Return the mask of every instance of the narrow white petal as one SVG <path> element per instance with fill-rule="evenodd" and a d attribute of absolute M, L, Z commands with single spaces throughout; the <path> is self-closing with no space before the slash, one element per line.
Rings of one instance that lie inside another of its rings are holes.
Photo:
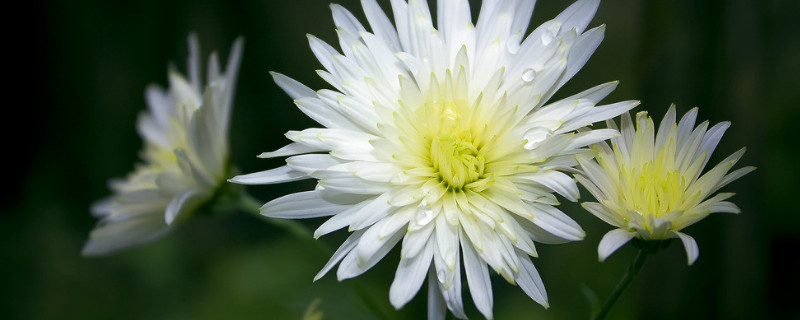
<path fill-rule="evenodd" d="M 297 81 L 282 74 L 275 72 L 270 72 L 274 80 L 278 86 L 282 89 L 293 99 L 297 99 L 303 97 L 315 97 L 316 93 L 308 87 Z"/>
<path fill-rule="evenodd" d="M 463 235 L 460 237 L 464 263 L 464 268 L 471 296 L 478 310 L 488 319 L 493 318 L 492 314 L 493 298 L 491 283 L 486 262 L 483 261 L 473 247 L 468 238 Z"/>
<path fill-rule="evenodd" d="M 345 30 L 350 33 L 356 34 L 360 31 L 365 31 L 364 27 L 361 24 L 349 11 L 340 5 L 336 4 L 331 4 L 330 6 L 332 11 L 334 22 L 336 26 Z"/>
<path fill-rule="evenodd" d="M 297 155 L 286 159 L 287 165 L 294 170 L 313 175 L 311 174 L 315 171 L 327 169 L 342 163 L 328 154 L 305 154 L 303 155 Z"/>
<path fill-rule="evenodd" d="M 605 234 L 601 240 L 598 246 L 598 253 L 599 261 L 603 261 L 614 252 L 623 245 L 631 240 L 637 233 L 622 229 L 614 229 Z"/>
<path fill-rule="evenodd" d="M 557 88 L 559 88 L 574 76 L 585 64 L 603 40 L 606 27 L 603 25 L 592 29 L 580 35 L 573 46 L 571 47 L 567 62 L 567 66 L 562 77 L 556 85 Z"/>
<path fill-rule="evenodd" d="M 747 166 L 749 167 L 744 167 L 736 170 L 725 175 L 722 179 L 717 185 L 714 192 L 725 186 L 731 182 L 735 180 L 740 178 L 750 172 L 754 171 L 757 167 Z"/>
<path fill-rule="evenodd" d="M 310 48 L 315 56 L 320 62 L 326 70 L 333 70 L 332 61 L 333 56 L 341 54 L 335 49 L 327 43 L 323 41 L 312 35 L 308 34 L 307 36 L 309 43 Z"/>
<path fill-rule="evenodd" d="M 608 105 L 597 106 L 590 111 L 578 117 L 572 119 L 563 125 L 558 132 L 568 132 L 591 124 L 600 121 L 602 121 L 613 118 L 630 110 L 641 103 L 638 101 L 625 101 Z"/>
<path fill-rule="evenodd" d="M 208 198 L 208 195 L 202 192 L 195 190 L 188 190 L 177 196 L 172 199 L 166 209 L 165 214 L 165 221 L 167 225 L 171 224 L 179 217 L 196 209 L 204 200 Z"/>
<path fill-rule="evenodd" d="M 564 101 L 582 99 L 586 99 L 591 101 L 597 104 L 604 98 L 614 91 L 619 83 L 619 81 L 612 81 L 596 86 L 577 94 L 564 99 Z"/>
<path fill-rule="evenodd" d="M 461 270 L 459 250 L 457 246 L 455 254 L 455 264 L 451 266 L 446 263 L 442 253 L 437 246 L 434 246 L 434 264 L 435 268 L 430 268 L 429 279 L 435 282 L 429 282 L 429 285 L 434 286 L 442 297 L 448 309 L 457 317 L 462 319 L 466 319 L 463 304 L 461 292 Z M 455 239 L 457 245 L 458 247 L 458 239 Z"/>
<path fill-rule="evenodd" d="M 362 0 L 361 2 L 366 17 L 374 34 L 380 38 L 384 42 L 395 52 L 402 50 L 400 44 L 398 37 L 397 32 L 389 19 L 379 5 L 376 0 Z"/>
<path fill-rule="evenodd" d="M 85 256 L 99 256 L 108 254 L 132 246 L 149 242 L 161 236 L 169 230 L 167 226 L 164 222 L 163 216 L 154 214 L 150 215 L 141 215 L 108 223 L 101 221 L 99 225 L 90 233 L 90 238 L 84 246 L 82 250 L 81 254 Z"/>
<path fill-rule="evenodd" d="M 581 240 L 585 237 L 585 233 L 577 223 L 561 211 L 551 206 L 534 203 L 530 203 L 534 210 L 534 218 L 532 222 L 546 230 L 552 234 L 567 240 L 576 241 Z"/>
<path fill-rule="evenodd" d="M 445 320 L 447 310 L 447 306 L 443 297 L 440 291 L 433 268 L 431 268 L 428 277 L 428 307 L 427 316 L 429 320 Z"/>
<path fill-rule="evenodd" d="M 618 131 L 611 129 L 596 129 L 582 132 L 575 134 L 570 143 L 564 150 L 570 150 L 583 147 L 615 137 L 619 136 Z"/>
<path fill-rule="evenodd" d="M 545 186 L 551 189 L 562 196 L 573 202 L 577 201 L 579 194 L 579 190 L 575 181 L 567 175 L 558 171 L 549 171 L 541 174 L 532 175 L 529 179 Z"/>
<path fill-rule="evenodd" d="M 741 210 L 738 206 L 731 202 L 727 201 L 722 201 L 711 206 L 710 209 L 712 213 L 722 212 L 725 213 L 732 213 L 737 214 L 741 212 Z"/>
<path fill-rule="evenodd" d="M 520 288 L 530 297 L 545 308 L 549 308 L 549 305 L 546 290 L 539 274 L 529 257 L 517 250 L 517 254 L 520 264 L 520 272 L 516 275 L 515 280 Z"/>
<path fill-rule="evenodd" d="M 695 262 L 699 255 L 699 249 L 696 242 L 694 238 L 686 234 L 676 231 L 672 231 L 673 235 L 679 237 L 682 242 L 686 252 L 687 256 L 687 264 L 691 265 Z"/>
<path fill-rule="evenodd" d="M 423 227 L 412 232 L 408 232 L 404 238 L 403 241 L 401 253 L 401 257 L 409 257 L 418 255 L 421 250 L 423 250 L 428 243 L 431 242 L 431 236 L 433 232 L 435 224 L 433 223 L 429 223 Z"/>
<path fill-rule="evenodd" d="M 566 30 L 577 29 L 578 34 L 583 32 L 583 31 L 592 19 L 599 5 L 600 0 L 580 0 L 571 5 L 556 17 L 555 20 L 562 22 L 562 30 Z"/>
<path fill-rule="evenodd" d="M 334 215 L 347 209 L 352 206 L 348 204 L 343 204 L 333 203 L 323 198 L 320 191 L 315 190 L 290 194 L 280 197 L 269 202 L 262 206 L 260 210 L 261 214 L 269 217 L 278 218 L 291 219 L 314 218 Z"/>
<path fill-rule="evenodd" d="M 405 232 L 397 232 L 389 238 L 381 239 L 376 237 L 376 232 L 369 232 L 374 228 L 370 228 L 361 238 L 357 247 L 348 254 L 341 263 L 337 271 L 337 279 L 341 281 L 359 276 L 371 268 L 376 264 L 401 240 Z"/>
<path fill-rule="evenodd" d="M 313 281 L 317 281 L 321 278 L 349 253 L 353 250 L 358 243 L 359 239 L 363 235 L 364 231 L 356 231 L 351 234 L 344 242 L 334 253 L 331 258 L 321 270 L 314 278 Z"/>
<path fill-rule="evenodd" d="M 423 250 L 416 255 L 403 257 L 400 261 L 393 281 L 390 288 L 389 297 L 391 304 L 397 309 L 401 308 L 410 301 L 419 290 L 431 264 L 433 252 L 433 241 L 429 241 L 425 246 Z"/>
<path fill-rule="evenodd" d="M 96 201 L 92 204 L 90 208 L 90 213 L 95 217 L 100 218 L 107 215 L 111 212 L 112 206 L 115 200 L 113 196 Z"/>
<path fill-rule="evenodd" d="M 298 143 L 291 143 L 277 150 L 269 152 L 264 152 L 258 155 L 259 158 L 270 158 L 288 156 L 299 154 L 314 152 L 325 151 L 325 149 L 313 147 Z"/>
<path fill-rule="evenodd" d="M 626 226 L 624 219 L 619 215 L 610 210 L 602 204 L 595 202 L 585 202 L 580 205 L 584 206 L 582 207 L 600 219 L 609 224 L 613 226 L 620 227 Z"/>
<path fill-rule="evenodd" d="M 228 180 L 234 183 L 251 185 L 258 184 L 271 184 L 287 182 L 301 180 L 310 178 L 309 176 L 302 172 L 295 170 L 288 166 L 284 166 L 273 169 L 244 175 L 236 176 Z"/>
<path fill-rule="evenodd" d="M 369 199 L 356 204 L 333 216 L 317 228 L 312 236 L 316 239 L 331 232 L 338 230 L 355 223 L 356 214 L 365 206 L 372 202 L 373 199 Z"/>

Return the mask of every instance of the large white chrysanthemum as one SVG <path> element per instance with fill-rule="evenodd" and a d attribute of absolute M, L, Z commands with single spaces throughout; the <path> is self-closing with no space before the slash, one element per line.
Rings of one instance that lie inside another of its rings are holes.
<path fill-rule="evenodd" d="M 231 51 L 226 70 L 221 72 L 215 53 L 211 55 L 208 65 L 207 83 L 204 87 L 201 81 L 199 48 L 195 36 L 189 36 L 189 79 L 171 69 L 169 73 L 170 86 L 168 92 L 157 86 L 147 87 L 146 98 L 149 111 L 142 114 L 137 124 L 138 131 L 145 141 L 142 157 L 144 161 L 125 179 L 114 180 L 109 184 L 115 195 L 95 204 L 91 212 L 101 219 L 81 252 L 85 255 L 101 255 L 155 239 L 169 230 L 170 226 L 212 197 L 229 174 L 227 135 L 236 76 L 238 71 L 242 45 L 241 39 L 236 41 Z"/>
<path fill-rule="evenodd" d="M 694 238 L 679 231 L 715 212 L 739 213 L 739 207 L 725 200 L 731 197 L 734 193 L 721 193 L 711 196 L 720 188 L 752 171 L 755 167 L 745 167 L 728 173 L 745 152 L 743 147 L 701 176 L 702 171 L 730 123 L 726 122 L 718 123 L 709 129 L 707 120 L 695 128 L 697 108 L 689 110 L 676 125 L 676 113 L 674 104 L 668 110 L 657 131 L 652 118 L 645 112 L 637 113 L 635 126 L 628 112 L 622 116 L 620 131 L 622 135 L 611 140 L 611 147 L 605 141 L 592 146 L 596 153 L 595 160 L 579 159 L 584 175 L 576 175 L 577 180 L 589 190 L 598 202 L 587 202 L 582 204 L 588 211 L 604 221 L 619 228 L 606 233 L 598 247 L 598 254 L 601 261 L 634 237 L 649 240 L 680 238 L 685 248 L 690 266 L 697 258 L 699 251 Z M 612 120 L 607 120 L 609 128 L 617 128 L 617 124 Z"/>
<path fill-rule="evenodd" d="M 283 75 L 274 73 L 275 82 L 292 97 L 301 111 L 324 126 L 285 134 L 293 143 L 260 157 L 290 156 L 286 166 L 230 179 L 241 184 L 270 184 L 312 178 L 320 180 L 315 190 L 287 195 L 263 205 L 262 214 L 289 219 L 333 216 L 316 230 L 315 238 L 345 227 L 352 233 L 316 278 L 320 278 L 341 261 L 337 274 L 340 280 L 358 276 L 377 263 L 387 252 L 402 240 L 401 260 L 389 293 L 391 303 L 399 309 L 415 295 L 427 275 L 430 280 L 429 309 L 433 318 L 445 316 L 445 306 L 460 318 L 465 317 L 461 295 L 462 262 L 472 297 L 481 313 L 491 319 L 493 299 L 488 269 L 493 269 L 511 283 L 516 283 L 533 299 L 547 308 L 546 290 L 529 256 L 538 256 L 533 242 L 558 243 L 583 239 L 584 231 L 570 218 L 553 206 L 558 204 L 553 191 L 574 202 L 579 194 L 576 182 L 560 170 L 578 165 L 574 155 L 589 150 L 580 148 L 619 134 L 615 130 L 605 129 L 576 133 L 576 129 L 620 115 L 639 103 L 634 101 L 596 107 L 597 102 L 615 89 L 616 82 L 604 84 L 558 102 L 546 104 L 549 98 L 582 67 L 604 37 L 604 26 L 583 32 L 595 13 L 599 1 L 579 1 L 525 37 L 534 1 L 484 1 L 477 23 L 473 25 L 467 0 L 439 0 L 437 29 L 433 25 L 426 1 L 391 1 L 395 26 L 373 0 L 361 1 L 372 32 L 367 31 L 344 7 L 331 5 L 342 52 L 310 35 L 310 47 L 326 70 L 317 73 L 337 90 L 314 91 Z"/>

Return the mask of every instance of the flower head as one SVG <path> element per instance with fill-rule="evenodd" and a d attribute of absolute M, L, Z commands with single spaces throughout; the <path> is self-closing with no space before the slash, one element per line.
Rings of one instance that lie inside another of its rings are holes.
<path fill-rule="evenodd" d="M 707 121 L 694 128 L 698 108 L 690 109 L 677 124 L 674 104 L 669 109 L 657 131 L 651 118 L 644 112 L 637 113 L 635 126 L 629 114 L 623 114 L 620 129 L 622 136 L 611 139 L 611 146 L 604 142 L 592 146 L 596 153 L 595 160 L 579 159 L 584 175 L 576 175 L 577 180 L 589 190 L 598 202 L 584 202 L 583 207 L 602 220 L 619 228 L 607 233 L 600 242 L 598 252 L 601 261 L 634 237 L 649 240 L 680 238 L 686 250 L 689 265 L 697 259 L 699 252 L 695 239 L 679 231 L 715 212 L 739 213 L 739 207 L 725 200 L 731 197 L 733 193 L 715 193 L 722 187 L 755 169 L 754 167 L 744 167 L 728 173 L 745 152 L 744 147 L 725 159 L 705 174 L 700 175 L 730 122 L 719 123 L 710 128 Z M 614 128 L 618 127 L 613 120 L 608 120 L 608 126 Z"/>
<path fill-rule="evenodd" d="M 199 50 L 196 38 L 192 34 L 189 38 L 189 79 L 171 69 L 169 73 L 170 88 L 166 91 L 156 86 L 147 87 L 146 98 L 149 111 L 142 114 L 137 122 L 137 129 L 144 140 L 143 161 L 126 179 L 112 180 L 110 186 L 114 195 L 95 204 L 92 208 L 93 214 L 101 219 L 83 249 L 83 255 L 101 255 L 149 241 L 162 235 L 177 221 L 182 219 L 212 197 L 229 174 L 227 134 L 233 95 L 241 53 L 242 41 L 237 39 L 231 51 L 226 70 L 221 73 L 215 53 L 211 55 L 208 66 L 207 85 L 201 83 Z"/>
<path fill-rule="evenodd" d="M 363 9 L 372 29 L 371 33 L 345 9 L 333 4 L 332 9 L 342 53 L 317 38 L 309 36 L 310 47 L 326 70 L 317 73 L 337 90 L 313 90 L 281 74 L 273 73 L 276 83 L 290 95 L 302 112 L 326 127 L 287 132 L 292 144 L 260 157 L 290 156 L 285 167 L 235 177 L 230 181 L 245 184 L 269 184 L 312 178 L 319 180 L 315 190 L 287 195 L 263 205 L 262 213 L 270 217 L 301 218 L 332 216 L 315 231 L 315 238 L 345 227 L 352 233 L 316 278 L 321 277 L 339 263 L 337 275 L 340 280 L 358 276 L 380 261 L 396 244 L 402 241 L 401 260 L 389 293 L 391 303 L 398 309 L 414 297 L 427 275 L 430 282 L 430 308 L 442 317 L 446 307 L 459 317 L 465 318 L 461 296 L 462 263 L 474 302 L 485 317 L 491 317 L 493 300 L 488 268 L 521 287 L 534 300 L 547 307 L 546 291 L 530 257 L 538 255 L 533 242 L 558 243 L 583 239 L 584 232 L 573 220 L 553 206 L 558 205 L 554 192 L 574 202 L 578 196 L 577 183 L 561 171 L 578 165 L 574 155 L 587 151 L 583 147 L 619 134 L 612 129 L 575 131 L 623 113 L 638 103 L 632 101 L 603 106 L 595 105 L 616 87 L 616 82 L 604 84 L 548 105 L 549 98 L 582 67 L 603 38 L 604 26 L 585 31 L 597 8 L 598 1 L 579 1 L 525 37 L 534 1 L 484 1 L 477 23 L 473 26 L 467 0 L 439 1 L 436 29 L 425 1 L 392 1 L 394 26 L 374 0 L 363 0 Z"/>

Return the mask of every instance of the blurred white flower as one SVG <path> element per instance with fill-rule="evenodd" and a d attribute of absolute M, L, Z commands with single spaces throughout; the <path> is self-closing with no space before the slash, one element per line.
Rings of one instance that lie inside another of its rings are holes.
<path fill-rule="evenodd" d="M 373 0 L 361 1 L 372 32 L 368 31 L 351 13 L 339 5 L 331 5 L 342 53 L 314 36 L 309 36 L 310 47 L 325 69 L 317 73 L 337 90 L 313 90 L 281 74 L 273 73 L 274 79 L 292 98 L 301 111 L 324 126 L 285 134 L 293 143 L 260 157 L 290 156 L 285 167 L 235 177 L 230 181 L 245 184 L 272 184 L 311 178 L 319 179 L 316 190 L 286 195 L 261 207 L 265 216 L 294 219 L 333 216 L 316 230 L 315 238 L 345 227 L 352 233 L 316 278 L 320 278 L 341 261 L 337 274 L 339 280 L 356 277 L 372 267 L 402 240 L 401 258 L 389 295 L 392 305 L 399 309 L 416 295 L 427 275 L 430 281 L 429 306 L 430 318 L 443 318 L 447 307 L 456 317 L 465 318 L 461 294 L 461 262 L 475 303 L 482 314 L 491 319 L 493 300 L 489 267 L 523 290 L 534 300 L 547 308 L 546 290 L 529 256 L 538 256 L 533 242 L 558 243 L 583 239 L 584 233 L 578 224 L 556 208 L 555 192 L 574 202 L 578 196 L 577 183 L 561 171 L 578 165 L 574 155 L 590 150 L 581 148 L 619 134 L 613 129 L 574 131 L 626 112 L 639 102 L 632 101 L 597 107 L 597 103 L 617 86 L 614 81 L 547 105 L 548 99 L 583 66 L 604 37 L 604 25 L 584 32 L 597 9 L 598 1 L 579 1 L 525 37 L 534 1 L 484 1 L 477 23 L 473 25 L 467 0 L 439 0 L 437 29 L 425 1 L 392 1 L 395 26 Z"/>
<path fill-rule="evenodd" d="M 216 54 L 212 54 L 208 63 L 207 85 L 202 84 L 200 71 L 200 53 L 195 35 L 189 35 L 189 79 L 174 70 L 169 70 L 169 91 L 153 85 L 146 89 L 146 98 L 149 111 L 142 114 L 138 119 L 137 128 L 144 140 L 143 161 L 126 179 L 112 180 L 110 186 L 114 195 L 93 205 L 91 213 L 101 219 L 83 248 L 82 255 L 102 255 L 152 240 L 164 234 L 173 225 L 213 197 L 230 173 L 228 155 L 228 128 L 236 77 L 241 56 L 242 40 L 238 39 L 234 44 L 225 71 L 221 73 Z"/>
<path fill-rule="evenodd" d="M 637 113 L 635 128 L 629 113 L 623 114 L 620 129 L 622 136 L 611 139 L 611 147 L 605 141 L 592 146 L 596 153 L 595 161 L 584 158 L 579 159 L 584 175 L 576 175 L 577 180 L 589 190 L 598 202 L 584 202 L 583 207 L 602 220 L 618 228 L 606 233 L 598 247 L 599 260 L 604 260 L 617 249 L 635 237 L 645 240 L 659 240 L 679 237 L 685 248 L 690 266 L 697 258 L 699 251 L 694 238 L 679 231 L 715 212 L 739 213 L 739 207 L 725 200 L 731 197 L 734 193 L 721 193 L 714 195 L 720 188 L 752 171 L 755 167 L 746 167 L 727 173 L 745 152 L 745 147 L 725 159 L 705 174 L 701 174 L 711 155 L 730 123 L 726 122 L 719 123 L 708 129 L 709 123 L 705 121 L 695 128 L 697 108 L 689 110 L 676 125 L 676 113 L 674 104 L 669 109 L 656 132 L 653 120 L 644 112 Z M 616 129 L 618 125 L 612 120 L 607 120 L 608 126 Z"/>

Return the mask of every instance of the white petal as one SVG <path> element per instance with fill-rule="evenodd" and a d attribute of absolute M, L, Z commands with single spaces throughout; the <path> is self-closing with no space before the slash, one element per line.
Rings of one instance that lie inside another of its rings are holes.
<path fill-rule="evenodd" d="M 464 268 L 471 296 L 478 310 L 488 319 L 493 318 L 492 313 L 493 299 L 491 283 L 486 263 L 480 258 L 467 237 L 462 234 L 460 238 L 464 259 Z"/>
<path fill-rule="evenodd" d="M 293 99 L 297 99 L 303 97 L 315 97 L 316 93 L 308 87 L 297 81 L 282 74 L 275 72 L 270 72 L 274 80 L 278 86 L 282 89 Z"/>
<path fill-rule="evenodd" d="M 608 256 L 614 252 L 620 247 L 631 240 L 637 233 L 629 231 L 622 229 L 614 229 L 605 234 L 601 240 L 598 246 L 598 253 L 599 261 L 604 261 Z"/>
<path fill-rule="evenodd" d="M 538 272 L 528 256 L 521 252 L 517 251 L 517 255 L 520 263 L 520 269 L 518 274 L 516 275 L 515 280 L 520 288 L 532 299 L 546 308 L 549 308 L 549 305 L 546 291 L 541 278 Z"/>
<path fill-rule="evenodd" d="M 397 232 L 389 238 L 383 240 L 379 240 L 372 234 L 368 230 L 361 238 L 357 247 L 348 254 L 341 263 L 337 271 L 337 279 L 340 281 L 358 276 L 362 274 L 371 268 L 385 256 L 400 240 L 403 236 L 405 232 Z M 364 251 L 370 251 L 364 255 Z M 365 246 L 370 248 L 364 248 Z"/>
<path fill-rule="evenodd" d="M 549 171 L 541 174 L 532 175 L 529 179 L 545 186 L 551 189 L 562 196 L 573 202 L 577 201 L 579 194 L 579 190 L 575 181 L 567 175 L 558 171 Z"/>
<path fill-rule="evenodd" d="M 107 215 L 111 212 L 112 206 L 115 200 L 113 196 L 112 196 L 99 200 L 93 203 L 90 208 L 90 213 L 95 217 L 100 218 Z"/>
<path fill-rule="evenodd" d="M 375 0 L 362 0 L 361 2 L 366 17 L 374 34 L 380 38 L 384 42 L 395 52 L 402 50 L 400 44 L 398 37 L 397 32 L 389 19 Z"/>
<path fill-rule="evenodd" d="M 401 308 L 410 301 L 419 290 L 431 264 L 434 243 L 430 240 L 425 246 L 424 250 L 413 256 L 408 256 L 401 258 L 393 281 L 390 288 L 389 296 L 391 304 L 397 309 Z"/>
<path fill-rule="evenodd" d="M 334 253 L 331 258 L 322 269 L 314 278 L 313 281 L 316 281 L 325 275 L 329 271 L 350 252 L 354 249 L 364 232 L 360 230 L 352 233 L 338 249 Z"/>
<path fill-rule="evenodd" d="M 257 184 L 271 184 L 287 182 L 301 180 L 310 178 L 309 176 L 302 172 L 294 170 L 288 166 L 284 166 L 273 169 L 244 175 L 235 176 L 227 181 L 240 184 L 252 185 Z"/>
<path fill-rule="evenodd" d="M 431 236 L 434 229 L 435 223 L 429 223 L 423 227 L 412 232 L 408 232 L 404 238 L 403 241 L 401 253 L 401 257 L 406 257 L 417 256 L 421 250 L 423 250 L 428 243 L 431 242 Z"/>
<path fill-rule="evenodd" d="M 696 242 L 693 237 L 683 233 L 675 231 L 671 232 L 675 236 L 679 237 L 683 244 L 687 255 L 687 261 L 688 265 L 692 265 L 695 262 L 699 255 L 699 249 Z"/>
<path fill-rule="evenodd" d="M 463 303 L 461 293 L 461 276 L 460 255 L 457 247 L 455 249 L 455 265 L 449 266 L 445 261 L 442 252 L 434 245 L 434 264 L 435 268 L 430 268 L 429 281 L 429 286 L 436 288 L 438 292 L 444 300 L 447 307 L 457 318 L 465 319 Z M 455 239 L 456 245 L 458 246 L 458 239 Z"/>
<path fill-rule="evenodd" d="M 299 154 L 314 152 L 325 151 L 325 149 L 321 148 L 317 148 L 298 143 L 291 143 L 277 150 L 270 152 L 264 152 L 257 156 L 260 158 L 268 158 L 288 156 Z"/>
<path fill-rule="evenodd" d="M 606 29 L 605 25 L 601 25 L 582 34 L 579 37 L 570 49 L 570 51 L 567 62 L 567 66 L 562 77 L 556 85 L 557 88 L 559 88 L 574 76 L 585 64 L 595 51 L 604 38 L 605 29 Z"/>
<path fill-rule="evenodd" d="M 630 110 L 640 104 L 640 101 L 624 101 L 613 104 L 598 106 L 578 117 L 572 119 L 565 123 L 557 132 L 565 132 L 574 130 L 591 124 L 600 121 L 602 121 L 613 118 Z"/>
<path fill-rule="evenodd" d="M 202 192 L 195 190 L 188 190 L 177 196 L 172 199 L 166 209 L 165 214 L 165 221 L 169 226 L 176 218 L 196 209 L 202 202 L 208 198 L 208 195 Z"/>
<path fill-rule="evenodd" d="M 620 215 L 615 213 L 611 211 L 605 206 L 599 203 L 595 202 L 585 202 L 580 205 L 585 209 L 600 219 L 609 224 L 613 226 L 619 227 L 623 227 L 627 225 L 624 220 Z"/>
<path fill-rule="evenodd" d="M 328 154 L 305 154 L 303 155 L 297 155 L 286 159 L 287 165 L 294 170 L 308 174 L 313 176 L 313 172 L 320 170 L 324 170 L 337 165 L 341 164 L 341 162 L 332 157 Z"/>
<path fill-rule="evenodd" d="M 315 190 L 290 194 L 273 200 L 267 203 L 261 207 L 260 212 L 263 215 L 274 218 L 294 219 L 311 218 L 330 216 L 341 212 L 351 207 L 353 205 L 333 203 L 323 198 L 320 191 Z"/>
<path fill-rule="evenodd" d="M 433 268 L 431 268 L 429 273 L 428 280 L 428 311 L 427 316 L 429 320 L 445 320 L 446 316 L 447 308 L 445 301 L 440 291 Z"/>
<path fill-rule="evenodd" d="M 534 203 L 530 203 L 530 206 L 533 207 L 535 216 L 532 222 L 546 230 L 552 234 L 567 240 L 576 241 L 581 240 L 585 237 L 585 233 L 577 223 L 561 211 L 551 206 Z"/>
<path fill-rule="evenodd" d="M 591 101 L 597 104 L 604 98 L 614 91 L 619 83 L 619 81 L 614 81 L 606 83 L 591 88 L 575 95 L 574 95 L 562 100 L 569 100 L 586 99 Z"/>
<path fill-rule="evenodd" d="M 556 17 L 555 20 L 562 22 L 562 30 L 570 30 L 574 28 L 577 29 L 577 33 L 581 34 L 592 19 L 599 5 L 600 0 L 580 0 L 571 5 Z"/>
<path fill-rule="evenodd" d="M 126 219 L 119 220 L 109 223 L 101 222 L 90 234 L 90 238 L 84 246 L 82 250 L 81 254 L 85 256 L 98 256 L 105 255 L 126 248 L 151 241 L 161 236 L 169 230 L 162 215 L 150 214 L 152 215 L 141 215 Z"/>
<path fill-rule="evenodd" d="M 313 236 L 316 239 L 324 235 L 350 225 L 356 222 L 355 219 L 357 213 L 365 206 L 372 202 L 373 199 L 369 199 L 356 204 L 337 214 L 330 218 L 316 229 Z"/>
<path fill-rule="evenodd" d="M 722 201 L 718 203 L 711 206 L 710 209 L 712 213 L 722 212 L 727 213 L 733 213 L 737 214 L 741 212 L 741 211 L 738 206 L 731 202 L 727 201 Z"/>

